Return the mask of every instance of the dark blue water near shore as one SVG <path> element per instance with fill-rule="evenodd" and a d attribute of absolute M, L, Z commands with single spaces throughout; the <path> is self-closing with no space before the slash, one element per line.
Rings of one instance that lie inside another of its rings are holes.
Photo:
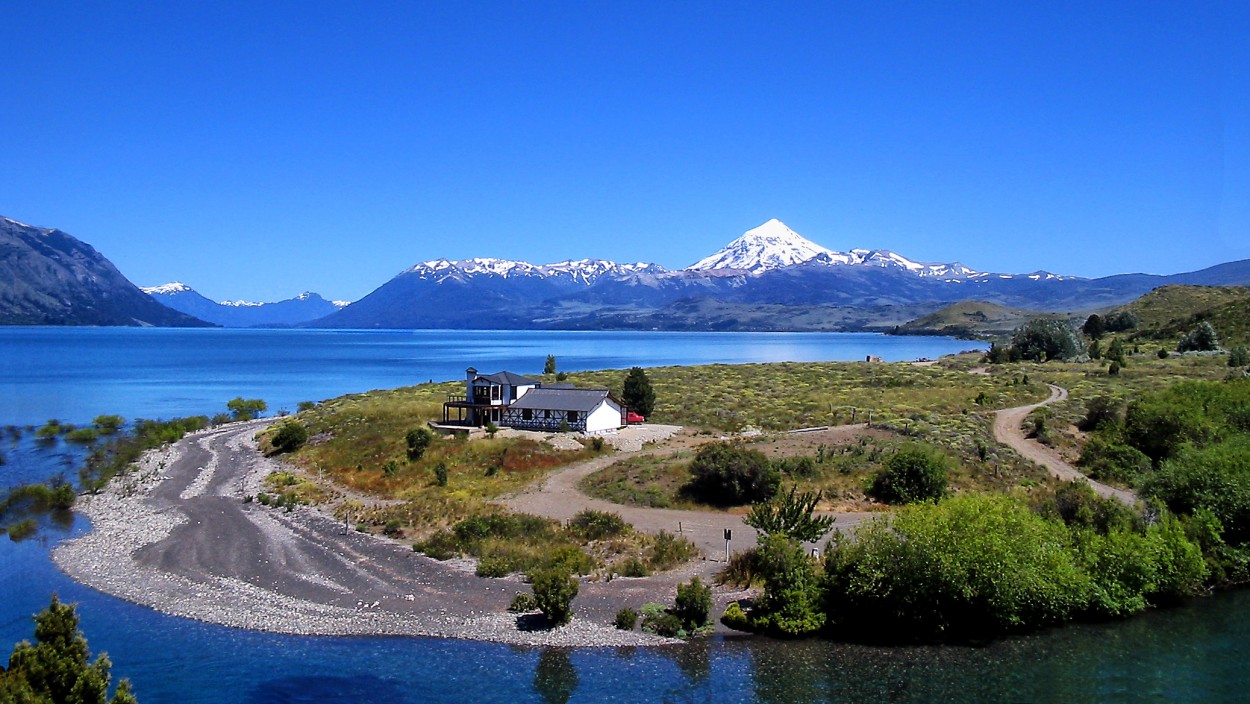
<path fill-rule="evenodd" d="M 94 651 L 108 650 L 116 673 L 132 678 L 142 702 L 236 702 L 244 704 L 302 702 L 531 702 L 598 701 L 746 702 L 981 701 L 1242 701 L 1250 687 L 1244 654 L 1250 645 L 1250 593 L 1226 594 L 1123 622 L 1071 627 L 979 647 L 872 648 L 816 641 L 790 642 L 750 639 L 716 639 L 674 648 L 547 650 L 432 639 L 285 637 L 224 628 L 166 616 L 101 594 L 65 578 L 48 560 L 48 551 L 58 540 L 90 529 L 80 517 L 64 525 L 48 519 L 40 536 L 18 544 L 0 538 L 0 660 L 13 642 L 32 635 L 31 615 L 46 605 L 51 592 L 80 605 L 80 617 Z M 889 353 L 890 338 L 867 336 L 839 356 L 837 336 L 707 336 L 705 340 L 640 333 L 523 333 L 510 345 L 508 333 L 469 333 L 466 353 L 455 342 L 406 333 L 315 333 L 270 331 L 61 330 L 0 328 L 0 424 L 39 424 L 51 416 L 81 423 L 104 411 L 152 417 L 216 412 L 233 395 L 266 397 L 275 409 L 346 392 L 459 376 L 468 362 L 489 370 L 538 371 L 546 354 L 556 354 L 565 369 L 710 362 L 839 359 L 936 357 L 942 348 L 925 338 Z M 78 451 L 62 442 L 41 446 L 27 433 L 15 444 L 5 435 L 0 485 L 62 473 L 72 476 Z M 971 344 L 944 340 L 945 352 Z"/>

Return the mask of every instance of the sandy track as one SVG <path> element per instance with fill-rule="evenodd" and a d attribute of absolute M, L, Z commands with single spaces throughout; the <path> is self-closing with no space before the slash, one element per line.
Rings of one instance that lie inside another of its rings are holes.
<path fill-rule="evenodd" d="M 1112 487 L 1090 479 L 1063 459 L 1057 451 L 1026 438 L 1022 428 L 1023 421 L 1034 409 L 1068 399 L 1068 390 L 1055 385 L 1047 384 L 1051 391 L 1050 397 L 1038 403 L 1000 410 L 996 414 L 993 429 L 995 438 L 1013 449 L 1022 456 L 1044 467 L 1054 476 L 1064 481 L 1085 480 L 1100 496 L 1118 499 L 1130 506 L 1136 505 L 1138 499 L 1134 493 Z"/>

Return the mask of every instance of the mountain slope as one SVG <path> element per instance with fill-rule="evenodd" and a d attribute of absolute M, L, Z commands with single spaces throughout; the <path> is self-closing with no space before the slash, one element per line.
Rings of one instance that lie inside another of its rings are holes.
<path fill-rule="evenodd" d="M 906 323 L 892 332 L 899 335 L 935 335 L 971 338 L 1009 335 L 1018 327 L 1032 318 L 1053 314 L 1008 307 L 981 301 L 966 301 L 956 303 Z"/>
<path fill-rule="evenodd" d="M 0 216 L 0 325 L 205 326 L 209 323 L 160 305 L 127 280 L 112 263 L 89 245 L 57 229 L 38 228 Z"/>
<path fill-rule="evenodd" d="M 294 298 L 271 303 L 225 302 L 214 302 L 185 284 L 175 282 L 155 287 L 146 287 L 141 290 L 167 307 L 224 327 L 291 326 L 321 318 L 339 310 L 342 306 L 326 300 L 315 293 L 306 292 Z"/>

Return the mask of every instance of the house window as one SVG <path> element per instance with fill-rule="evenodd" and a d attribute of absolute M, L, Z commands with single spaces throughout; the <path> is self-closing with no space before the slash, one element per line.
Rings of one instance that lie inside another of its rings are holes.
<path fill-rule="evenodd" d="M 578 419 L 578 411 L 567 411 L 567 422 L 571 424 L 576 423 Z"/>
<path fill-rule="evenodd" d="M 491 385 L 491 400 L 499 400 L 501 387 L 496 385 Z"/>
<path fill-rule="evenodd" d="M 529 421 L 533 419 L 532 409 L 527 408 L 522 410 L 522 420 Z"/>

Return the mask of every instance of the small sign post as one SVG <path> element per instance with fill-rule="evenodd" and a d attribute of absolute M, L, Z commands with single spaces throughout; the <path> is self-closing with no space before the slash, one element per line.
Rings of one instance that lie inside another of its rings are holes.
<path fill-rule="evenodd" d="M 728 563 L 730 558 L 730 544 L 732 537 L 732 529 L 724 528 L 725 550 L 725 562 Z"/>

